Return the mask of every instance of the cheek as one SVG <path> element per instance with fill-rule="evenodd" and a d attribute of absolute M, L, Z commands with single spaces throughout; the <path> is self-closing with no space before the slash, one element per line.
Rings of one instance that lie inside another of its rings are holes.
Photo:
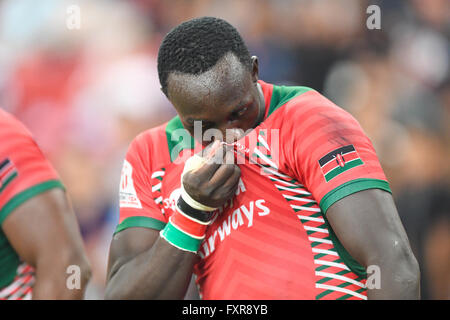
<path fill-rule="evenodd" d="M 257 105 L 255 104 L 247 113 L 246 117 L 243 119 L 242 120 L 242 124 L 246 126 L 245 130 L 252 128 L 256 121 L 257 121 L 258 115 L 259 114 Z"/>

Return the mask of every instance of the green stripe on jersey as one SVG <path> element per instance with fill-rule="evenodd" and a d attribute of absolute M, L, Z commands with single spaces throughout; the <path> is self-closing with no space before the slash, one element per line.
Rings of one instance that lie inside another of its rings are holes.
<path fill-rule="evenodd" d="M 352 295 L 348 294 L 345 295 L 336 299 L 337 300 L 345 300 L 353 297 Z M 367 290 L 366 288 L 362 288 L 357 290 L 354 292 L 362 294 L 363 292 Z"/>
<path fill-rule="evenodd" d="M 326 182 L 328 182 L 335 177 L 340 174 L 350 169 L 358 166 L 363 165 L 363 161 L 361 159 L 357 158 L 358 159 L 355 159 L 346 163 L 345 164 L 343 167 L 339 166 L 337 166 L 333 169 L 331 170 L 327 173 L 325 175 Z"/>
<path fill-rule="evenodd" d="M 176 160 L 180 152 L 185 149 L 193 149 L 195 146 L 195 140 L 183 126 L 180 118 L 177 116 L 168 122 L 165 130 L 166 134 L 170 158 L 172 162 Z"/>
<path fill-rule="evenodd" d="M 3 182 L 1 187 L 0 188 L 0 193 L 8 186 L 10 182 L 18 176 L 18 173 L 16 172 L 14 172 L 7 180 Z"/>
<path fill-rule="evenodd" d="M 114 235 L 119 232 L 132 227 L 141 227 L 153 229 L 160 231 L 161 230 L 165 227 L 166 223 L 156 219 L 148 217 L 140 216 L 132 216 L 134 217 L 129 217 L 123 220 L 116 228 Z"/>
<path fill-rule="evenodd" d="M 278 86 L 274 85 L 273 88 L 268 115 L 272 114 L 275 110 L 287 103 L 289 101 L 306 92 L 310 91 L 314 91 L 314 89 L 306 87 L 300 86 Z"/>
<path fill-rule="evenodd" d="M 381 189 L 391 193 L 389 185 L 387 181 L 377 179 L 361 178 L 347 182 L 332 190 L 325 195 L 320 202 L 320 206 L 324 215 L 326 215 L 328 208 L 333 204 L 339 200 L 347 196 L 357 192 L 369 189 Z"/>
<path fill-rule="evenodd" d="M 0 211 L 0 226 L 8 215 L 15 209 L 23 203 L 33 197 L 41 193 L 54 188 L 58 188 L 65 189 L 61 182 L 58 180 L 51 180 L 44 182 L 31 187 L 23 191 L 16 195 L 3 206 Z"/>

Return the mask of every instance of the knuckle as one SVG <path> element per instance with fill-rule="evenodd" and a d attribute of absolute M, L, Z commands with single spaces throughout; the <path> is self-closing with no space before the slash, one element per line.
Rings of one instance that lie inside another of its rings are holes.
<path fill-rule="evenodd" d="M 233 164 L 225 164 L 224 167 L 224 172 L 226 176 L 231 176 L 234 172 L 235 171 L 234 166 Z"/>
<path fill-rule="evenodd" d="M 198 176 L 194 174 L 190 174 L 189 178 L 189 182 L 192 187 L 195 188 L 199 188 L 201 184 L 201 181 Z"/>
<path fill-rule="evenodd" d="M 199 189 L 200 189 L 201 182 L 199 178 L 193 174 L 187 173 L 183 176 L 182 182 L 185 189 L 190 194 L 197 194 Z"/>
<path fill-rule="evenodd" d="M 210 199 L 216 203 L 219 203 L 223 201 L 223 197 L 221 193 L 222 192 L 217 192 L 210 196 Z"/>
<path fill-rule="evenodd" d="M 212 186 L 208 186 L 204 188 L 202 188 L 202 189 L 200 193 L 201 193 L 203 197 L 207 197 L 207 198 L 211 197 L 212 193 L 213 195 L 214 187 Z"/>

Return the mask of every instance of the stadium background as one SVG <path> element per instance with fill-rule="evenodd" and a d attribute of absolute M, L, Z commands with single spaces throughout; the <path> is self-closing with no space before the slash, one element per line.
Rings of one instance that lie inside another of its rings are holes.
<path fill-rule="evenodd" d="M 123 0 L 0 0 L 0 106 L 14 114 L 30 128 L 41 147 L 60 173 L 69 193 L 78 218 L 93 272 L 86 299 L 101 299 L 103 295 L 107 257 L 111 236 L 118 219 L 117 198 L 121 166 L 128 144 L 139 132 L 164 122 L 174 116 L 174 111 L 160 91 L 156 68 L 156 59 L 159 43 L 166 32 L 179 23 L 193 17 L 210 15 L 224 18 L 238 28 L 252 53 L 260 57 L 260 78 L 271 83 L 311 86 L 355 116 L 373 142 L 390 182 L 399 211 L 421 269 L 423 299 L 450 299 L 450 174 L 449 170 L 450 142 L 450 100 L 449 67 L 450 6 L 447 0 L 374 1 L 354 0 L 191 0 Z M 367 7 L 376 3 L 381 9 L 381 30 L 371 30 L 366 27 Z M 81 15 L 81 29 L 67 29 L 68 9 L 71 5 L 79 6 Z"/>

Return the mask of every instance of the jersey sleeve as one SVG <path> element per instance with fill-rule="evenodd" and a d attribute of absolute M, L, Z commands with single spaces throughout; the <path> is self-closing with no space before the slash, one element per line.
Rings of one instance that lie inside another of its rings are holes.
<path fill-rule="evenodd" d="M 290 134 L 287 139 L 289 144 L 288 161 L 293 169 L 293 174 L 303 182 L 319 204 L 324 214 L 332 204 L 349 195 L 363 190 L 375 188 L 391 192 L 390 188 L 373 146 L 371 142 L 357 121 L 348 113 L 315 91 L 310 91 L 296 98 L 288 104 L 285 113 L 287 126 Z"/>
<path fill-rule="evenodd" d="M 8 215 L 23 203 L 37 195 L 53 188 L 59 188 L 64 189 L 58 175 L 50 163 L 46 158 L 26 128 L 20 124 L 17 120 L 7 117 L 8 121 L 2 118 L 0 133 L 0 227 Z"/>
<path fill-rule="evenodd" d="M 119 202 L 120 210 L 119 223 L 115 231 L 117 233 L 125 229 L 132 227 L 144 227 L 159 230 L 163 229 L 167 221 L 160 205 L 155 201 L 159 201 L 153 191 L 156 185 L 152 185 L 152 176 L 151 153 L 148 141 L 148 136 L 141 134 L 131 143 L 125 158 L 121 174 L 119 193 Z"/>

